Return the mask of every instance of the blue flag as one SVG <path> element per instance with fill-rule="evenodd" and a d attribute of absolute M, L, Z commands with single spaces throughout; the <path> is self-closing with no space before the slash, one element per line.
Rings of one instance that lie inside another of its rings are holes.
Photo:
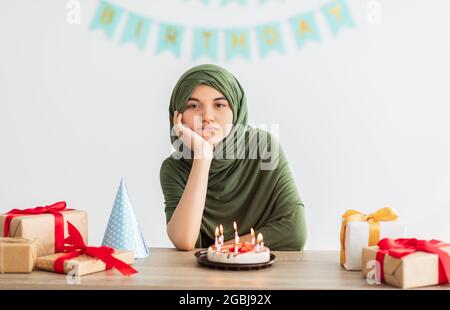
<path fill-rule="evenodd" d="M 303 47 L 306 42 L 310 40 L 316 41 L 320 42 L 321 39 L 319 31 L 317 26 L 316 21 L 312 12 L 307 12 L 309 13 L 304 13 L 300 15 L 290 18 L 290 24 L 298 47 Z"/>
<path fill-rule="evenodd" d="M 238 3 L 245 6 L 247 4 L 247 0 L 223 0 L 221 1 L 222 5 L 223 6 L 227 5 L 233 2 L 236 3 Z"/>
<path fill-rule="evenodd" d="M 193 59 L 195 60 L 201 56 L 204 55 L 210 56 L 209 57 L 216 62 L 218 54 L 217 48 L 218 44 L 218 32 L 216 29 L 212 29 L 196 28 L 194 31 Z"/>
<path fill-rule="evenodd" d="M 127 22 L 122 36 L 121 43 L 131 42 L 135 43 L 142 51 L 145 48 L 151 24 L 151 20 L 150 19 L 133 13 L 129 13 Z"/>
<path fill-rule="evenodd" d="M 283 53 L 284 51 L 284 46 L 282 38 L 282 34 L 280 24 L 279 22 L 274 22 L 274 23 L 262 25 L 256 27 L 256 31 L 258 43 L 263 57 L 272 50 L 277 51 Z"/>
<path fill-rule="evenodd" d="M 246 59 L 250 59 L 250 37 L 249 30 L 241 28 L 239 29 L 229 29 L 225 30 L 225 42 L 226 60 L 230 60 L 236 56 L 239 55 Z"/>
<path fill-rule="evenodd" d="M 322 11 L 329 26 L 333 35 L 337 35 L 337 34 L 341 28 L 346 26 L 349 27 L 354 27 L 355 25 L 353 20 L 350 14 L 350 12 L 345 0 L 336 0 L 322 7 Z"/>
<path fill-rule="evenodd" d="M 161 23 L 159 29 L 159 36 L 158 43 L 156 51 L 157 54 L 167 49 L 172 52 L 178 57 L 180 56 L 181 48 L 183 40 L 184 31 L 184 27 L 178 25 Z"/>
<path fill-rule="evenodd" d="M 109 4 L 105 1 L 101 1 L 98 7 L 90 28 L 93 30 L 97 29 L 101 29 L 105 32 L 106 36 L 110 39 L 112 38 L 116 30 L 122 14 L 123 9 L 117 6 Z"/>

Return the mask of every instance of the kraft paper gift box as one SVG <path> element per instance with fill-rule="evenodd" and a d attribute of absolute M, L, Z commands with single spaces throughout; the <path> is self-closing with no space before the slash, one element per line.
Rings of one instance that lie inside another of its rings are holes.
<path fill-rule="evenodd" d="M 36 245 L 34 240 L 25 239 L 21 238 L 0 238 L 0 273 L 30 273 L 33 269 L 35 264 L 36 256 Z"/>
<path fill-rule="evenodd" d="M 85 254 L 64 261 L 64 273 L 66 274 L 73 270 L 75 275 L 81 276 L 97 272 L 106 271 L 106 264 L 98 258 L 94 257 Z M 58 253 L 42 257 L 38 257 L 36 261 L 36 268 L 41 270 L 50 271 L 55 271 L 54 266 L 56 259 L 66 254 L 64 253 Z M 112 256 L 123 261 L 125 263 L 129 265 L 134 264 L 134 253 L 131 251 L 120 250 L 116 250 Z"/>
<path fill-rule="evenodd" d="M 36 239 L 37 257 L 55 253 L 55 216 L 50 213 L 45 213 L 43 214 L 39 214 L 15 215 L 11 220 L 9 227 L 9 232 L 8 236 L 4 236 L 5 225 L 9 214 L 0 214 L 0 237 L 7 237 L 22 238 L 34 240 Z M 63 227 L 64 235 L 59 237 L 63 241 L 65 236 L 67 236 L 67 221 L 70 221 L 81 233 L 84 239 L 87 243 L 88 235 L 88 225 L 87 214 L 85 211 L 75 210 L 65 210 L 65 203 L 58 203 L 44 208 L 50 208 L 55 205 L 61 206 L 59 213 L 62 214 L 64 229 Z M 38 208 L 28 209 L 27 210 L 33 210 Z M 18 210 L 21 211 L 27 211 L 25 210 Z"/>
<path fill-rule="evenodd" d="M 388 254 L 384 254 L 383 265 L 383 277 L 381 277 L 381 269 L 380 264 L 377 260 L 378 246 L 371 246 L 363 249 L 362 254 L 362 275 L 367 278 L 368 274 L 371 279 L 375 278 L 379 283 L 384 282 L 387 284 L 400 288 L 414 288 L 439 284 L 439 256 L 436 254 L 419 251 L 414 252 L 400 258 L 397 258 Z M 447 256 L 450 254 L 450 244 L 439 247 Z M 450 256 L 448 260 L 450 263 Z"/>
<path fill-rule="evenodd" d="M 37 268 L 44 270 L 53 271 L 59 273 L 68 273 L 73 270 L 73 275 L 79 276 L 101 271 L 112 268 L 115 268 L 124 275 L 131 275 L 138 272 L 129 265 L 134 263 L 134 251 L 116 250 L 110 247 L 104 246 L 98 247 L 88 246 L 85 242 L 79 230 L 70 222 L 68 222 L 68 236 L 65 240 L 64 252 L 38 258 L 36 264 Z"/>
<path fill-rule="evenodd" d="M 358 211 L 352 210 L 347 211 L 343 216 L 343 222 L 341 228 L 341 258 L 340 256 L 341 265 L 347 270 L 361 270 L 361 254 L 363 248 L 372 245 L 376 245 L 379 240 L 387 237 L 394 238 L 400 238 L 405 236 L 405 225 L 397 220 L 397 216 L 393 210 L 389 207 L 380 209 L 373 213 L 368 215 L 362 213 Z"/>

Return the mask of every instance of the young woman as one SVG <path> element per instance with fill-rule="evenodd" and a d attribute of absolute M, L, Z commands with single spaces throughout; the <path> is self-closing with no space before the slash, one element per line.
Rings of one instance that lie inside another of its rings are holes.
<path fill-rule="evenodd" d="M 264 244 L 275 250 L 302 250 L 306 240 L 306 228 L 304 208 L 284 154 L 276 139 L 267 132 L 247 125 L 247 107 L 245 93 L 239 82 L 230 72 L 219 66 L 207 64 L 194 67 L 184 73 L 178 81 L 172 93 L 169 110 L 171 139 L 176 151 L 162 163 L 160 174 L 161 187 L 164 195 L 168 237 L 179 251 L 207 247 L 214 243 L 215 228 L 222 224 L 226 243 L 234 242 L 234 233 L 233 222 L 236 220 L 240 241 L 251 241 L 250 229 L 254 228 L 255 232 L 264 234 Z"/>

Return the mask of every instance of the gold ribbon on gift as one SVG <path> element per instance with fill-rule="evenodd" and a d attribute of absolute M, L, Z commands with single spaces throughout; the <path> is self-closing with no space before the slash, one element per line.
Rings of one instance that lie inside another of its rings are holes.
<path fill-rule="evenodd" d="M 368 246 L 378 245 L 377 244 L 380 239 L 380 221 L 395 221 L 398 217 L 392 208 L 388 207 L 385 207 L 367 215 L 359 211 L 355 210 L 349 210 L 345 212 L 342 216 L 342 220 L 340 236 L 341 251 L 340 252 L 340 262 L 343 266 L 345 262 L 345 236 L 346 226 L 349 222 L 358 221 L 365 221 L 369 223 L 369 235 Z"/>

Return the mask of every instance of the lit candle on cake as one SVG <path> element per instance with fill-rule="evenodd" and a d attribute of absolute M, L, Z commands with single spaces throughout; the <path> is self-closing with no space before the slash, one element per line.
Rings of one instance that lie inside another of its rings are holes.
<path fill-rule="evenodd" d="M 234 253 L 237 254 L 238 254 L 238 248 L 239 238 L 237 230 L 237 225 L 235 221 L 234 220 L 233 225 L 235 232 L 235 240 Z"/>
<path fill-rule="evenodd" d="M 218 240 L 219 236 L 219 229 L 217 226 L 215 229 L 215 248 L 217 252 L 219 249 L 219 238 Z"/>
<path fill-rule="evenodd" d="M 257 237 L 256 243 L 257 242 L 256 248 L 256 252 L 260 252 L 259 251 L 264 249 L 263 236 L 260 232 Z"/>
<path fill-rule="evenodd" d="M 235 240 L 234 253 L 236 255 L 238 254 L 238 250 L 239 236 L 237 236 Z"/>
<path fill-rule="evenodd" d="M 220 245 L 223 246 L 224 244 L 224 230 L 222 224 L 220 224 L 220 238 L 219 236 Z"/>
<path fill-rule="evenodd" d="M 260 246 L 260 249 L 263 250 L 264 250 L 264 247 L 263 236 L 260 232 L 258 235 L 257 241 Z"/>
<path fill-rule="evenodd" d="M 254 245 L 255 245 L 255 233 L 253 228 L 251 228 L 251 237 L 252 235 L 251 244 Z"/>

